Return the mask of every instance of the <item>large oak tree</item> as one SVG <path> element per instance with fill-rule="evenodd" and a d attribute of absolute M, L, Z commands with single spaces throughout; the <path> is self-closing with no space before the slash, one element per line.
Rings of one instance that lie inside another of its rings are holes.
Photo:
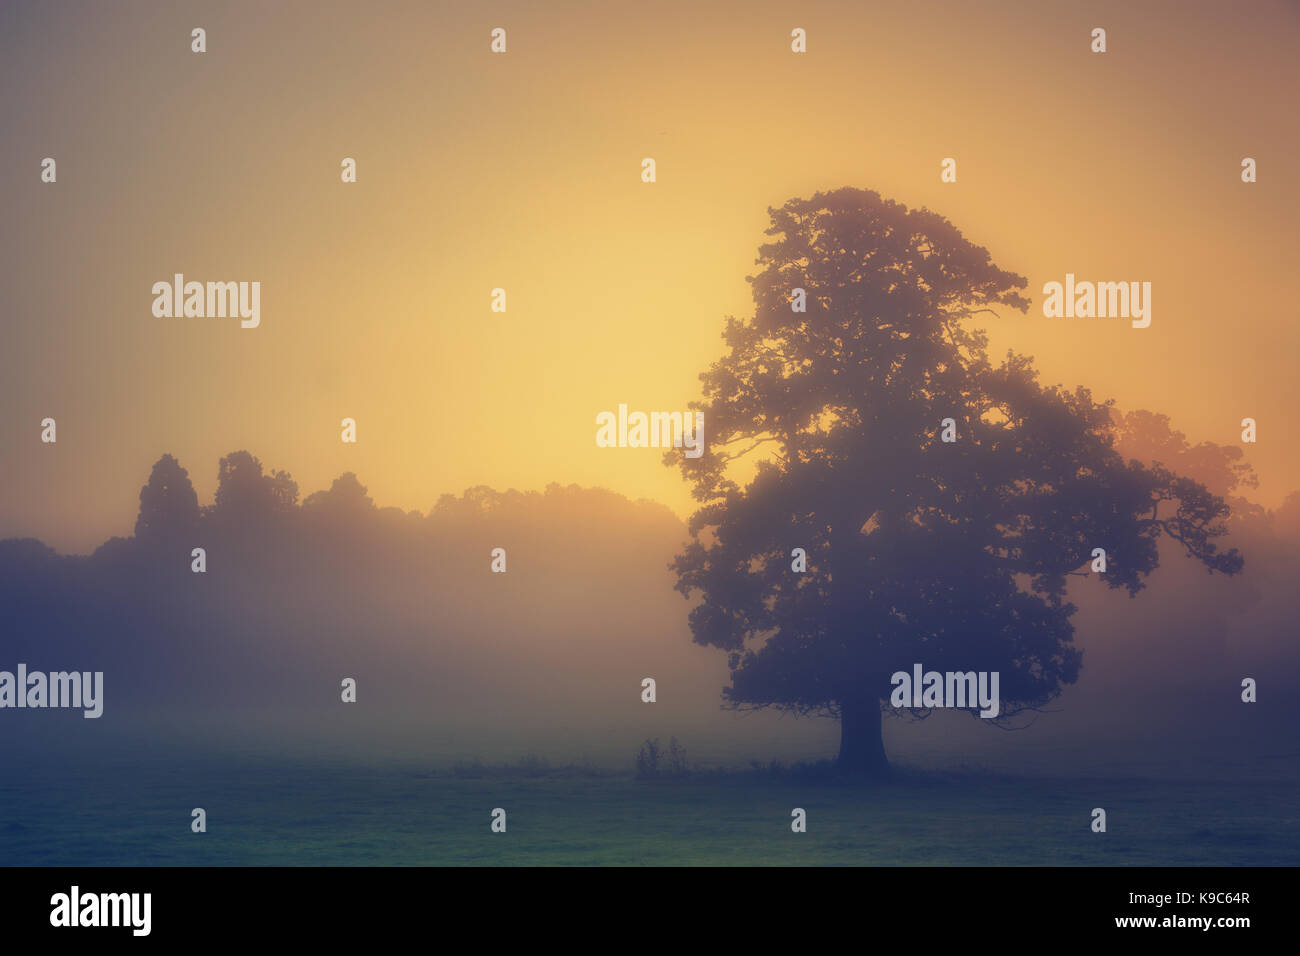
<path fill-rule="evenodd" d="M 770 241 L 760 247 L 752 318 L 727 320 L 724 357 L 701 375 L 708 446 L 702 458 L 668 455 L 692 483 L 700 507 L 691 522 L 692 541 L 674 563 L 679 591 L 700 597 L 689 618 L 695 641 L 729 651 L 732 679 L 723 696 L 734 707 L 776 707 L 837 717 L 841 723 L 840 768 L 853 775 L 879 775 L 889 768 L 880 735 L 895 672 L 921 663 L 927 671 L 999 671 L 1002 719 L 1045 704 L 1078 678 L 1082 654 L 1074 646 L 1067 578 L 1089 573 L 1095 547 L 1107 551 L 1106 585 L 1136 594 L 1157 564 L 1157 539 L 1168 534 L 1212 572 L 1235 573 L 1243 564 L 1237 553 L 1216 548 L 1228 506 L 1201 485 L 1167 470 L 1127 460 L 1113 448 L 1109 403 L 1095 403 L 1088 390 L 1042 386 L 1028 358 L 1014 353 L 991 364 L 979 316 L 1028 308 L 1023 277 L 1001 270 L 945 218 L 857 189 L 841 189 L 771 208 Z M 794 548 L 807 551 L 807 572 L 791 570 Z M 941 441 L 945 418 L 955 423 L 956 442 Z M 806 294 L 806 311 L 797 311 L 799 288 Z"/>

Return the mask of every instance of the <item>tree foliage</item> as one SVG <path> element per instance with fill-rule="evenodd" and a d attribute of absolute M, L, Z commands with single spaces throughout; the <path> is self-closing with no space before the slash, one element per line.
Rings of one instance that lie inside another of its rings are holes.
<path fill-rule="evenodd" d="M 1104 584 L 1136 594 L 1157 563 L 1157 539 L 1170 535 L 1210 570 L 1232 574 L 1242 566 L 1239 554 L 1216 547 L 1228 506 L 1204 487 L 1161 466 L 1146 467 L 1121 456 L 1114 447 L 1110 403 L 1095 403 L 1088 389 L 1041 385 L 1028 357 L 1011 352 L 996 365 L 987 356 L 987 335 L 972 326 L 980 316 L 1028 310 L 1024 278 L 1002 270 L 943 217 L 855 189 L 841 189 L 771 208 L 770 241 L 761 246 L 752 285 L 754 315 L 725 323 L 726 355 L 701 375 L 710 446 L 699 459 L 667 454 L 691 482 L 700 507 L 691 522 L 692 541 L 673 563 L 680 592 L 700 599 L 689 615 L 695 641 L 729 652 L 733 681 L 723 696 L 735 706 L 773 706 L 842 717 L 846 707 L 881 707 L 890 694 L 890 674 L 921 661 L 928 670 L 999 670 L 1004 716 L 1048 702 L 1080 673 L 1066 588 L 1070 576 L 1087 574 L 1094 547 L 1108 553 Z M 791 571 L 791 551 L 807 550 L 807 573 Z M 956 442 L 941 441 L 944 419 L 955 424 Z M 794 311 L 795 289 L 806 293 L 806 312 Z"/>

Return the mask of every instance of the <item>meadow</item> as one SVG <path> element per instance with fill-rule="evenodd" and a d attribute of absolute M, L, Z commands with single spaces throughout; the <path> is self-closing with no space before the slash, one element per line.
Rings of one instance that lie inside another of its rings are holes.
<path fill-rule="evenodd" d="M 900 769 L 889 782 L 863 786 L 835 781 L 823 765 L 717 770 L 641 779 L 633 772 L 586 764 L 554 766 L 534 756 L 503 767 L 471 761 L 430 769 L 404 761 L 293 760 L 239 754 L 189 761 L 147 755 L 70 767 L 9 757 L 0 790 L 0 863 L 10 865 L 114 866 L 477 865 L 718 865 L 1300 865 L 1296 776 L 1290 762 L 1249 775 L 1220 775 L 1216 780 L 1131 776 L 1029 777 L 975 770 L 959 772 Z M 1108 812 L 1108 832 L 1092 833 L 1089 813 L 1098 805 Z M 190 832 L 190 810 L 199 805 L 207 811 L 207 833 Z M 507 832 L 491 833 L 490 816 L 497 806 L 507 811 Z M 791 810 L 807 810 L 807 833 L 791 833 Z"/>

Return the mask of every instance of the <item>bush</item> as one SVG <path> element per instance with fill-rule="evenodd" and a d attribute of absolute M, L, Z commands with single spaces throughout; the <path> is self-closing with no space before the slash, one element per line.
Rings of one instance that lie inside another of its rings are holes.
<path fill-rule="evenodd" d="M 676 775 L 683 775 L 688 772 L 685 748 L 681 746 L 676 737 L 671 737 L 670 741 L 668 755 L 669 759 L 669 773 Z"/>
<path fill-rule="evenodd" d="M 636 756 L 637 779 L 645 779 L 666 776 L 683 776 L 689 772 L 685 749 L 675 737 L 671 737 L 666 752 L 657 738 L 645 740 Z"/>
<path fill-rule="evenodd" d="M 662 756 L 662 750 L 658 738 L 644 740 L 635 758 L 637 771 L 636 775 L 639 780 L 658 776 L 660 772 L 659 766 Z"/>

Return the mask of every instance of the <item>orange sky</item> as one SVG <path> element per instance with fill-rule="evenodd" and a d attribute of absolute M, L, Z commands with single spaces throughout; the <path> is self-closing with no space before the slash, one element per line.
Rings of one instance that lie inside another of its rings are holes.
<path fill-rule="evenodd" d="M 1010 346 L 1034 356 L 1045 381 L 1090 385 L 1096 396 L 1168 413 L 1191 439 L 1236 444 L 1242 417 L 1258 419 L 1261 439 L 1247 453 L 1263 479 L 1256 499 L 1273 506 L 1300 484 L 1292 411 L 1296 398 L 1295 246 L 1299 14 L 1283 3 L 927 4 L 467 4 L 450 13 L 426 4 L 237 4 L 21 4 L 0 11 L 0 112 L 3 116 L 3 345 L 0 349 L 0 536 L 35 535 L 64 550 L 88 550 L 111 534 L 129 534 L 148 469 L 163 451 L 177 455 L 209 502 L 220 455 L 242 448 L 293 474 L 305 495 L 353 469 L 379 504 L 427 510 L 441 494 L 477 484 L 532 489 L 554 481 L 602 486 L 690 511 L 689 490 L 654 450 L 596 448 L 595 415 L 626 402 L 633 410 L 679 410 L 699 395 L 697 375 L 720 353 L 723 316 L 751 311 L 747 282 L 771 204 L 850 184 L 944 214 L 1003 267 L 1027 276 L 1033 309 L 988 322 L 995 356 Z M 1124 320 L 1044 319 L 1041 286 L 1069 271 L 1081 279 L 1152 282 L 1152 327 L 1135 331 Z M 262 326 L 243 331 L 236 320 L 154 318 L 150 286 L 178 271 L 193 279 L 262 282 Z M 488 53 L 491 27 L 508 29 L 508 54 Z M 339 183 L 339 160 L 356 157 L 359 183 Z M 1258 159 L 1259 183 L 1240 183 L 1241 157 Z M 41 445 L 39 421 L 56 417 L 58 445 Z M 1108 53 L 1088 52 L 1092 27 L 1108 29 Z M 208 53 L 189 52 L 191 27 L 208 29 Z M 339 442 L 341 418 L 358 420 L 359 443 Z M 808 54 L 790 53 L 790 29 L 808 30 Z M 958 183 L 940 183 L 939 161 L 957 158 Z M 40 160 L 57 158 L 58 183 L 40 183 Z M 657 159 L 658 183 L 639 181 L 643 156 Z M 489 311 L 491 289 L 507 289 L 508 313 Z"/>

